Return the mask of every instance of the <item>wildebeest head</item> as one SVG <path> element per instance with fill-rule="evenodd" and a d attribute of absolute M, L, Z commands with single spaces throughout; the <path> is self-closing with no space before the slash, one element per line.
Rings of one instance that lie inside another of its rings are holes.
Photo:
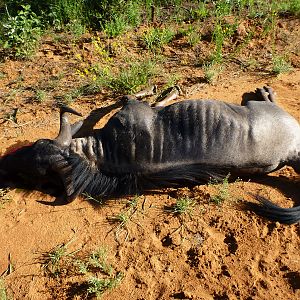
<path fill-rule="evenodd" d="M 22 187 L 38 189 L 42 190 L 42 191 L 51 189 L 52 192 L 59 193 L 63 191 L 65 183 L 62 177 L 63 175 L 63 170 L 67 168 L 67 164 L 64 159 L 68 154 L 68 148 L 72 139 L 71 127 L 66 114 L 71 113 L 78 115 L 81 115 L 68 107 L 62 107 L 60 115 L 60 130 L 58 135 L 54 140 L 46 139 L 41 139 L 30 145 L 22 147 L 12 152 L 7 154 L 0 158 L 0 187 L 7 187 L 11 186 L 16 187 Z"/>

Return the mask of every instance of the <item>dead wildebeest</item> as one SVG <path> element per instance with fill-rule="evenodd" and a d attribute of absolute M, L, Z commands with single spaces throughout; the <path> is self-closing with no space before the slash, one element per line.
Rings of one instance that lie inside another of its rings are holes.
<path fill-rule="evenodd" d="M 70 125 L 67 117 L 68 113 L 77 113 L 68 108 L 61 108 L 59 136 L 53 140 L 45 139 L 38 140 L 32 145 L 24 147 L 8 155 L 3 156 L 0 161 L 0 183 L 9 182 L 29 183 L 35 188 L 47 183 L 62 191 L 64 199 L 71 201 L 82 192 L 95 196 L 109 197 L 140 193 L 144 191 L 165 187 L 172 187 L 203 183 L 213 178 L 222 179 L 229 173 L 234 176 L 266 174 L 287 165 L 300 172 L 300 126 L 296 120 L 276 105 L 272 89 L 267 86 L 252 93 L 254 99 L 238 105 L 212 100 L 186 100 L 166 106 L 162 106 L 176 94 L 176 89 L 165 99 L 154 107 L 136 99 L 146 94 L 153 93 L 152 89 L 132 96 L 125 96 L 122 100 L 123 108 L 112 116 L 106 125 L 101 129 L 93 129 L 93 124 L 83 121 Z M 260 212 L 271 219 L 290 224 L 300 221 L 300 206 L 287 209 L 281 208 L 266 200 L 262 200 Z M 120 106 L 120 102 L 97 112 L 100 117 L 113 108 Z"/>

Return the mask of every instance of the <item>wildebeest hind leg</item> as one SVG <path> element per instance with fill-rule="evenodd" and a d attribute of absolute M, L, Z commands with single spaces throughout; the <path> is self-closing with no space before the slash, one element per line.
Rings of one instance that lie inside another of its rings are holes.
<path fill-rule="evenodd" d="M 270 87 L 265 86 L 262 88 L 257 88 L 256 91 L 255 90 L 258 100 L 258 101 L 262 101 L 271 102 L 275 103 L 276 102 L 275 98 L 275 94 L 272 88 Z"/>
<path fill-rule="evenodd" d="M 90 135 L 92 131 L 94 126 L 106 115 L 111 112 L 115 109 L 122 107 L 122 103 L 119 101 L 115 103 L 106 107 L 103 107 L 93 110 L 87 118 L 80 122 L 82 123 L 80 124 L 77 122 L 71 125 L 71 130 L 73 139 L 74 138 L 78 138 Z"/>
<path fill-rule="evenodd" d="M 275 93 L 271 87 L 268 87 L 266 86 L 262 88 L 258 88 L 253 92 L 244 93 L 242 96 L 242 100 L 241 104 L 242 106 L 246 106 L 249 101 L 260 101 L 271 102 L 276 103 L 275 97 Z"/>

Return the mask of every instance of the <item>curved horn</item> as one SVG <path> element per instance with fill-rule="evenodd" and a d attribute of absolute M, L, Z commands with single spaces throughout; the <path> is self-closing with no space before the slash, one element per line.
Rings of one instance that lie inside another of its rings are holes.
<path fill-rule="evenodd" d="M 83 116 L 82 115 L 71 108 L 70 108 L 66 106 L 62 106 L 60 109 L 60 130 L 58 135 L 53 141 L 59 146 L 65 148 L 69 146 L 71 142 L 72 138 L 72 133 L 71 126 L 68 119 L 67 113 L 71 113 L 79 116 Z"/>

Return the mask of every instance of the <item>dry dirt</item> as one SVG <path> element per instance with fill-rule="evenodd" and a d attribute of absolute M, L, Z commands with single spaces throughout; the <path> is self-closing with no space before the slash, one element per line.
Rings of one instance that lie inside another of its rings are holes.
<path fill-rule="evenodd" d="M 294 299 L 300 299 L 300 224 L 288 226 L 266 220 L 242 208 L 244 201 L 255 201 L 248 193 L 264 195 L 277 204 L 288 207 L 300 204 L 299 177 L 291 168 L 285 168 L 265 177 L 259 181 L 237 182 L 229 184 L 229 196 L 220 207 L 209 200 L 210 196 L 217 193 L 216 188 L 209 186 L 198 186 L 192 189 L 166 190 L 140 196 L 133 211 L 127 204 L 133 198 L 113 199 L 100 206 L 81 198 L 76 199 L 73 203 L 62 205 L 53 204 L 54 198 L 36 191 L 10 190 L 7 195 L 10 201 L 3 203 L 0 210 L 0 270 L 9 293 L 16 299 L 86 299 L 86 283 L 88 277 L 77 272 L 71 262 L 77 257 L 84 257 L 101 246 L 108 248 L 108 260 L 117 272 L 122 272 L 123 278 L 119 285 L 103 294 L 102 299 Z M 68 68 L 68 64 L 63 62 L 63 53 L 49 52 L 47 57 L 43 51 L 35 60 L 28 62 L 4 61 L 1 66 L 4 75 L 0 84 L 2 114 L 15 107 L 19 107 L 18 124 L 8 120 L 0 125 L 0 152 L 4 152 L 17 143 L 56 136 L 58 128 L 58 111 L 49 105 L 23 101 L 30 97 L 30 90 L 13 94 L 13 87 L 17 90 L 18 78 L 22 73 L 22 86 L 31 86 L 32 82 L 49 78 L 43 77 L 48 71 L 50 75 Z M 288 74 L 275 77 L 260 73 L 238 71 L 234 69 L 225 72 L 214 86 L 196 79 L 202 75 L 200 69 L 186 69 L 184 75 L 188 97 L 201 99 L 210 98 L 239 103 L 243 93 L 267 84 L 273 87 L 278 96 L 278 104 L 300 121 L 300 69 L 296 68 Z M 78 250 L 75 255 L 64 258 L 59 275 L 55 276 L 48 271 L 43 258 L 57 246 L 66 243 L 68 253 Z M 77 101 L 71 106 L 86 114 L 95 107 L 107 104 L 99 94 L 81 101 Z M 190 214 L 176 215 L 170 209 L 179 197 L 187 196 L 195 200 L 195 204 Z M 130 220 L 123 226 L 111 220 L 125 210 L 132 212 Z M 11 99 L 7 101 L 7 93 L 11 94 Z M 98 269 L 96 275 L 101 276 Z"/>

